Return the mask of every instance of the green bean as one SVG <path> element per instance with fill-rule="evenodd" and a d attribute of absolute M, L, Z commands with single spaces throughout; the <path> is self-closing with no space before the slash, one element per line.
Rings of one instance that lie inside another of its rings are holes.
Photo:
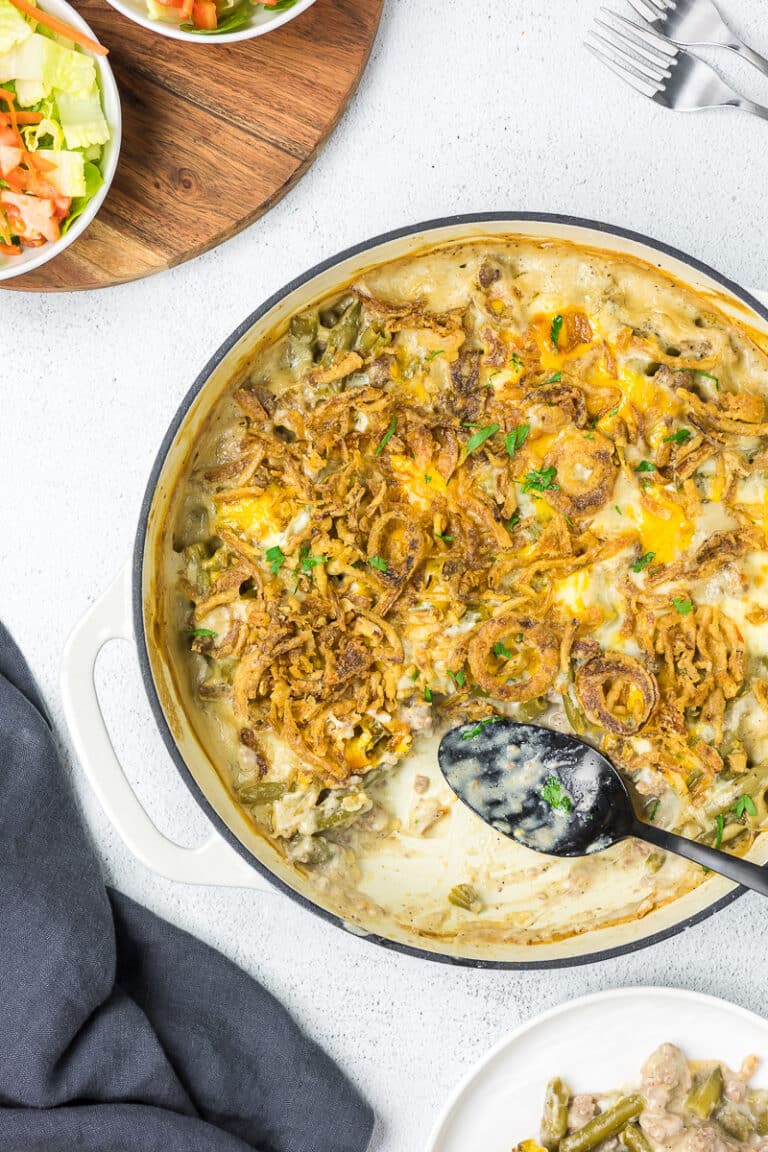
<path fill-rule="evenodd" d="M 334 305 L 326 307 L 319 312 L 320 323 L 325 327 L 329 329 L 334 327 L 347 309 L 355 302 L 355 296 L 350 293 L 340 298 Z"/>
<path fill-rule="evenodd" d="M 318 331 L 318 321 L 316 316 L 310 313 L 305 313 L 292 317 L 290 324 L 290 331 L 293 336 L 312 342 L 316 339 Z"/>
<path fill-rule="evenodd" d="M 763 1136 L 768 1135 L 768 1091 L 764 1090 L 754 1090 L 749 1093 L 748 1102 L 756 1122 L 756 1130 L 759 1135 Z"/>
<path fill-rule="evenodd" d="M 548 1082 L 545 1094 L 541 1124 L 541 1144 L 551 1152 L 555 1152 L 568 1129 L 568 1110 L 571 1093 L 560 1078 L 554 1078 Z"/>
<path fill-rule="evenodd" d="M 718 1065 L 696 1082 L 686 1101 L 686 1109 L 704 1121 L 708 1119 L 721 1101 L 723 1089 L 723 1077 L 721 1067 Z"/>
<path fill-rule="evenodd" d="M 353 348 L 359 333 L 362 308 L 361 301 L 354 301 L 329 332 L 325 350 L 322 360 L 323 364 L 327 366 L 333 364 L 339 353 L 346 352 Z"/>
<path fill-rule="evenodd" d="M 326 840 L 322 837 L 310 837 L 294 836 L 288 843 L 294 853 L 298 852 L 300 843 L 300 854 L 293 856 L 302 864 L 312 867 L 327 863 L 332 857 L 332 849 Z"/>
<path fill-rule="evenodd" d="M 726 1101 L 718 1111 L 716 1117 L 718 1124 L 726 1133 L 741 1142 L 746 1142 L 751 1134 L 755 1131 L 755 1125 L 750 1116 L 730 1102 Z"/>
<path fill-rule="evenodd" d="M 244 782 L 237 787 L 238 798 L 245 804 L 253 806 L 262 806 L 279 800 L 287 793 L 287 783 L 278 781 L 259 781 L 253 780 Z"/>
<path fill-rule="evenodd" d="M 545 697 L 538 697 L 519 704 L 517 708 L 515 719 L 522 723 L 526 723 L 542 715 L 549 707 L 549 700 Z"/>
<path fill-rule="evenodd" d="M 589 1152 L 599 1144 L 614 1137 L 644 1109 L 645 1103 L 641 1096 L 634 1094 L 622 1098 L 613 1106 L 600 1113 L 578 1130 L 564 1137 L 560 1144 L 560 1152 Z"/>
<path fill-rule="evenodd" d="M 635 1122 L 627 1125 L 621 1133 L 620 1140 L 630 1152 L 652 1152 L 651 1145 L 639 1126 Z"/>
<path fill-rule="evenodd" d="M 587 731 L 588 723 L 586 717 L 580 708 L 571 700 L 570 696 L 566 693 L 563 698 L 564 709 L 571 728 L 576 735 L 582 735 Z"/>
<path fill-rule="evenodd" d="M 359 334 L 356 345 L 356 350 L 364 356 L 371 356 L 380 351 L 391 342 L 391 335 L 374 325 L 367 325 Z"/>
<path fill-rule="evenodd" d="M 372 805 L 366 794 L 362 792 L 344 791 L 331 798 L 328 805 L 319 805 L 315 810 L 315 831 L 320 832 L 348 826 L 370 809 Z M 358 806 L 353 809 L 344 806 L 340 801 L 348 796 L 360 801 Z"/>
<path fill-rule="evenodd" d="M 286 342 L 282 357 L 282 365 L 287 369 L 294 380 L 299 381 L 303 375 L 314 363 L 313 347 L 312 342 L 306 339 L 290 335 Z"/>
<path fill-rule="evenodd" d="M 657 873 L 662 868 L 666 861 L 666 854 L 662 851 L 652 851 L 645 861 L 646 870 L 653 874 Z"/>
<path fill-rule="evenodd" d="M 477 913 L 483 910 L 484 905 L 479 895 L 476 890 L 471 884 L 466 883 L 458 885 L 451 889 L 448 895 L 448 901 L 453 905 L 464 910 Z"/>

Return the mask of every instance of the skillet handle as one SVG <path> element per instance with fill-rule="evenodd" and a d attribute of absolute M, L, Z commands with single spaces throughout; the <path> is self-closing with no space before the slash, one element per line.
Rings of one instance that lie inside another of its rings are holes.
<path fill-rule="evenodd" d="M 99 702 L 94 677 L 96 660 L 102 648 L 111 640 L 121 638 L 132 640 L 134 636 L 131 609 L 131 565 L 127 564 L 116 580 L 80 621 L 68 639 L 63 653 L 61 683 L 64 712 L 77 757 L 93 790 L 114 827 L 128 848 L 150 870 L 177 882 L 258 889 L 271 892 L 276 890 L 240 857 L 217 832 L 199 847 L 190 849 L 180 846 L 161 833 L 147 813 L 128 780 L 114 750 Z"/>

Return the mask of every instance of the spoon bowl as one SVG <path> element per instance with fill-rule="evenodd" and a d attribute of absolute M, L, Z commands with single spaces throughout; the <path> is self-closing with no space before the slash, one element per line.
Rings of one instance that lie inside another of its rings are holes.
<path fill-rule="evenodd" d="M 619 772 L 605 756 L 580 738 L 544 727 L 493 717 L 479 722 L 465 724 L 446 733 L 439 744 L 438 761 L 441 772 L 454 793 L 488 825 L 531 850 L 555 856 L 576 857 L 594 854 L 632 835 L 688 859 L 768 896 L 768 871 L 762 867 L 709 846 L 643 822 L 636 817 L 631 797 Z"/>
<path fill-rule="evenodd" d="M 467 724 L 446 733 L 438 750 L 439 768 L 454 792 L 478 815 L 497 830 L 536 851 L 559 856 L 582 856 L 597 852 L 629 834 L 635 818 L 625 784 L 610 762 L 590 745 L 547 728 L 501 719 L 492 723 Z"/>

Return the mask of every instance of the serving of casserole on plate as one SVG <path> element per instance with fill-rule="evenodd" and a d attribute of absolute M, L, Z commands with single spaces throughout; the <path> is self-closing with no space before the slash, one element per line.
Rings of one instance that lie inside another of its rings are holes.
<path fill-rule="evenodd" d="M 707 880 L 702 870 L 631 840 L 586 860 L 541 858 L 495 833 L 456 801 L 436 769 L 435 745 L 446 727 L 504 714 L 574 731 L 602 747 L 621 768 L 646 819 L 743 854 L 766 821 L 768 703 L 765 407 L 768 359 L 757 335 L 671 276 L 631 256 L 555 241 L 509 236 L 440 246 L 369 269 L 281 323 L 257 348 L 213 408 L 178 480 L 161 542 L 170 648 L 176 647 L 209 755 L 242 809 L 291 865 L 350 918 L 393 920 L 411 934 L 434 941 L 541 943 L 640 918 Z"/>

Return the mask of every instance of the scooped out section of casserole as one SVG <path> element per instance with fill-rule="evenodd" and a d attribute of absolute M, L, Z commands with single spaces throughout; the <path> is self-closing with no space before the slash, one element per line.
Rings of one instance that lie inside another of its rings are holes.
<path fill-rule="evenodd" d="M 177 492 L 173 535 L 179 627 L 188 634 L 188 675 L 210 730 L 212 755 L 241 805 L 319 889 L 333 889 L 348 914 L 384 915 L 429 938 L 536 944 L 642 916 L 707 879 L 700 869 L 630 840 L 583 861 L 539 857 L 494 832 L 456 801 L 436 768 L 436 743 L 446 727 L 502 715 L 570 730 L 599 746 L 621 768 L 643 818 L 735 852 L 747 851 L 768 817 L 768 608 L 767 358 L 752 336 L 705 299 L 638 260 L 560 243 L 511 238 L 437 249 L 376 268 L 299 315 L 264 343 L 221 403 Z"/>

